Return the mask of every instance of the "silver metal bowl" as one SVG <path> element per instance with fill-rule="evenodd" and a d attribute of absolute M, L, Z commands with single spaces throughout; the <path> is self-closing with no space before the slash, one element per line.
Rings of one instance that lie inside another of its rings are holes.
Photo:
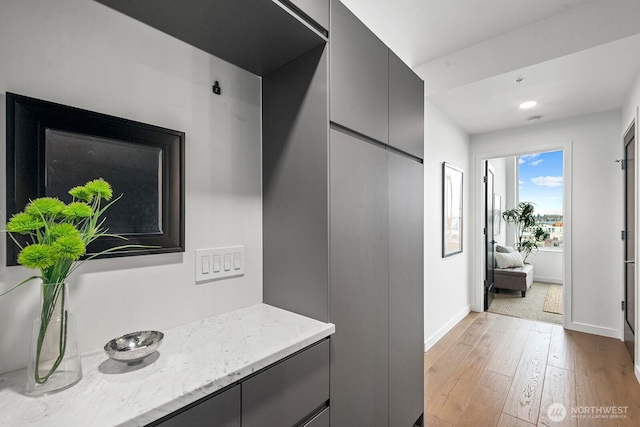
<path fill-rule="evenodd" d="M 142 362 L 148 356 L 155 352 L 161 344 L 164 334 L 158 331 L 140 331 L 127 334 L 112 340 L 105 344 L 104 349 L 108 356 L 112 359 L 120 362 L 124 362 L 130 365 L 136 365 Z"/>

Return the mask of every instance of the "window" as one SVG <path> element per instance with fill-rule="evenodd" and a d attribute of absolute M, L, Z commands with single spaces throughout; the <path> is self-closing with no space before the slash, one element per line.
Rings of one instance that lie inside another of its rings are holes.
<path fill-rule="evenodd" d="M 535 206 L 536 221 L 550 236 L 540 247 L 563 248 L 563 151 L 553 151 L 520 156 L 518 158 L 519 191 L 518 202 L 532 202 Z"/>

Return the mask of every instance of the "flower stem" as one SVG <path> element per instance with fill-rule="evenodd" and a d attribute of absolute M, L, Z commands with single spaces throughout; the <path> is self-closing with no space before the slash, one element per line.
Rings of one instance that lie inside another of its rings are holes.
<path fill-rule="evenodd" d="M 44 384 L 52 376 L 59 366 L 63 359 L 66 351 L 67 337 L 67 326 L 68 314 L 66 309 L 65 292 L 66 283 L 57 283 L 53 284 L 43 284 L 43 299 L 41 313 L 41 323 L 37 342 L 35 368 L 35 380 L 37 384 Z M 55 309 L 59 298 L 60 302 L 60 325 L 58 349 L 58 356 L 49 371 L 45 376 L 40 376 L 40 371 L 39 367 L 43 344 L 52 319 L 56 311 Z"/>

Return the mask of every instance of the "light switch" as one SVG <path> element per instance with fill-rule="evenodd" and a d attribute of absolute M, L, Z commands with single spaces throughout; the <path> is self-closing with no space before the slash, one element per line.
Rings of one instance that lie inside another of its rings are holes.
<path fill-rule="evenodd" d="M 221 270 L 221 255 L 217 254 L 214 254 L 213 257 L 213 272 L 215 273 L 219 273 Z"/>
<path fill-rule="evenodd" d="M 196 283 L 201 282 L 210 282 L 222 279 L 244 276 L 245 272 L 245 262 L 244 258 L 245 250 L 244 246 L 235 246 L 231 247 L 225 247 L 206 249 L 197 249 L 195 260 L 195 275 Z"/>
<path fill-rule="evenodd" d="M 206 256 L 202 256 L 202 274 L 209 274 L 210 272 L 210 256 L 208 255 L 204 255 Z"/>

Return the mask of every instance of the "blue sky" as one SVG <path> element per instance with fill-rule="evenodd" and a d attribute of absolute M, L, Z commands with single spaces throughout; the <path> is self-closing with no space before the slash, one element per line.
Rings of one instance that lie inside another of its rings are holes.
<path fill-rule="evenodd" d="M 562 151 L 556 151 L 523 156 L 519 156 L 519 177 L 520 181 L 519 200 L 531 202 L 535 203 L 535 213 L 546 214 L 562 214 L 563 169 L 563 155 Z"/>

